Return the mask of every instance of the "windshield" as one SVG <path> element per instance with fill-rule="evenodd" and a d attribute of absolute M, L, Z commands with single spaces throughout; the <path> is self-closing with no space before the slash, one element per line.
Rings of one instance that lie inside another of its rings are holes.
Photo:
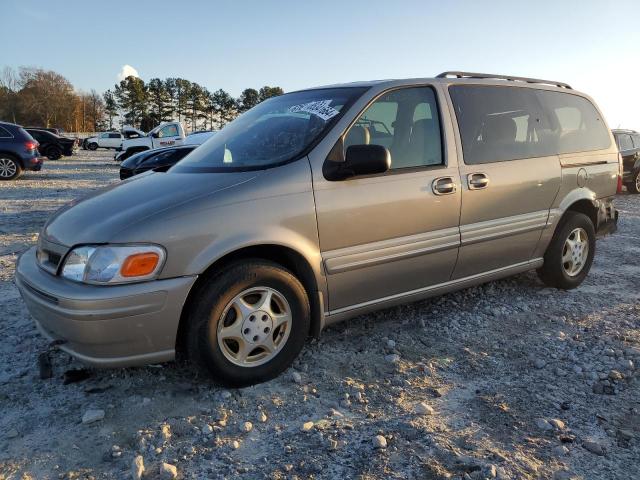
<path fill-rule="evenodd" d="M 188 156 L 170 171 L 175 172 L 212 172 L 262 169 L 281 164 L 298 158 L 317 142 L 335 123 L 340 117 L 367 88 L 344 87 L 302 91 L 271 98 L 259 104 L 230 123 Z"/>

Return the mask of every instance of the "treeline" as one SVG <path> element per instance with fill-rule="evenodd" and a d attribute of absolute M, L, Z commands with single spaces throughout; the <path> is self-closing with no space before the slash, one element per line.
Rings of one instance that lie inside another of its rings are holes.
<path fill-rule="evenodd" d="M 251 88 L 246 88 L 238 98 L 234 98 L 222 88 L 211 93 L 206 87 L 182 78 L 152 79 L 146 83 L 138 77 L 129 76 L 104 94 L 105 109 L 110 129 L 113 124 L 113 118 L 120 114 L 126 124 L 139 127 L 143 130 L 149 130 L 162 121 L 177 120 L 185 123 L 188 129 L 192 131 L 221 128 L 241 113 L 251 108 L 265 99 L 283 94 L 282 88 L 265 86 L 258 90 Z"/>
<path fill-rule="evenodd" d="M 6 66 L 0 74 L 0 120 L 28 126 L 58 127 L 68 131 L 99 131 L 129 125 L 148 131 L 162 121 L 177 120 L 185 123 L 189 130 L 219 129 L 238 115 L 266 99 L 284 93 L 280 87 L 265 86 L 259 89 L 246 88 L 237 99 L 222 89 L 211 92 L 205 87 L 182 78 L 152 79 L 148 82 L 133 76 L 128 77 L 103 94 L 96 92 L 78 92 L 68 80 L 58 73 L 37 68 L 21 67 L 17 71 Z"/>
<path fill-rule="evenodd" d="M 105 116 L 104 103 L 101 95 L 94 90 L 89 93 L 76 92 L 72 84 L 64 77 L 56 72 L 33 68 L 22 67 L 17 71 L 7 67 L 0 72 L 0 120 L 11 122 L 26 126 L 38 126 L 62 128 L 67 131 L 96 131 L 105 125 Z"/>

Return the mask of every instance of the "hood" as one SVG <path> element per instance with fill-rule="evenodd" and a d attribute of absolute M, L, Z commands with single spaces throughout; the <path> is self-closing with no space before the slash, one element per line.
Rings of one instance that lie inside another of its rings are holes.
<path fill-rule="evenodd" d="M 262 173 L 253 172 L 214 173 L 199 174 L 187 173 L 154 173 L 142 175 L 97 191 L 91 195 L 72 202 L 55 213 L 46 223 L 42 234 L 47 240 L 68 247 L 80 244 L 107 243 L 123 230 L 154 216 L 165 214 L 171 209 L 184 208 L 184 204 L 212 196 L 221 191 L 252 180 Z"/>

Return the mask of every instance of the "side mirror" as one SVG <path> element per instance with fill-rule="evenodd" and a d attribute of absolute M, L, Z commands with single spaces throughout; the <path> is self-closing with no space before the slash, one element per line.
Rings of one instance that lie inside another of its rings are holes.
<path fill-rule="evenodd" d="M 328 180 L 344 180 L 353 177 L 378 174 L 384 173 L 390 169 L 391 163 L 391 155 L 388 149 L 380 145 L 352 145 L 347 148 L 344 162 L 326 161 L 325 165 L 331 168 L 325 169 L 325 175 Z"/>
<path fill-rule="evenodd" d="M 159 138 L 159 134 L 158 132 L 154 132 L 151 134 L 152 138 Z"/>

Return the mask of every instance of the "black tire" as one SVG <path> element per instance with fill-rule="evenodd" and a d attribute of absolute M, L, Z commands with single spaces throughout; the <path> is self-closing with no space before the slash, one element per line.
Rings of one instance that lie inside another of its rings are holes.
<path fill-rule="evenodd" d="M 310 328 L 310 305 L 306 291 L 298 279 L 290 272 L 277 264 L 258 259 L 233 263 L 202 285 L 196 293 L 188 312 L 185 344 L 187 356 L 208 371 L 214 379 L 227 386 L 240 387 L 263 382 L 274 378 L 290 366 L 303 347 Z M 266 287 L 276 290 L 285 297 L 291 309 L 291 330 L 285 343 L 272 359 L 261 365 L 246 367 L 236 365 L 226 358 L 218 343 L 218 323 L 223 320 L 222 315 L 225 308 L 237 295 L 246 290 L 254 287 Z"/>
<path fill-rule="evenodd" d="M 98 144 L 94 142 L 92 142 L 88 144 L 87 147 L 89 150 L 93 151 L 97 150 L 98 146 Z"/>
<path fill-rule="evenodd" d="M 635 172 L 634 173 L 632 179 L 626 186 L 627 186 L 627 190 L 631 193 L 635 194 L 639 194 L 640 192 L 640 170 L 639 170 Z"/>
<path fill-rule="evenodd" d="M 59 160 L 62 156 L 62 150 L 57 146 L 54 145 L 47 148 L 45 156 L 50 160 Z"/>
<path fill-rule="evenodd" d="M 586 277 L 591 267 L 595 253 L 596 243 L 595 227 L 591 219 L 585 214 L 572 211 L 568 211 L 557 228 L 544 256 L 544 265 L 536 271 L 539 277 L 545 285 L 561 289 L 568 290 L 578 287 Z M 588 248 L 587 257 L 582 268 L 577 274 L 570 276 L 566 271 L 563 265 L 562 257 L 565 249 L 565 243 L 573 231 L 579 228 L 583 229 L 586 233 L 588 242 Z"/>
<path fill-rule="evenodd" d="M 4 153 L 0 153 L 0 181 L 5 181 L 14 180 L 18 178 L 22 175 L 23 171 L 21 164 L 12 156 Z"/>

